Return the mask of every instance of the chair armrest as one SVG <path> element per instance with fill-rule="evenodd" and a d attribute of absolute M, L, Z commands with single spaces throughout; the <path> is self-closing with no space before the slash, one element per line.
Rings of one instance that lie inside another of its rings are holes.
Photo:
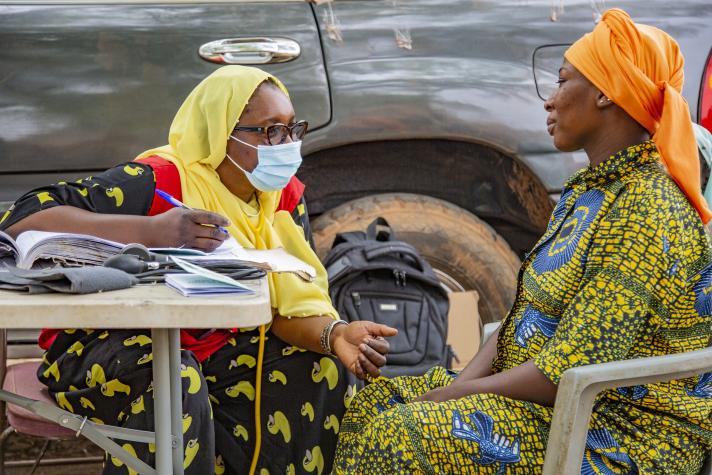
<path fill-rule="evenodd" d="M 501 323 L 501 321 L 496 321 L 498 322 L 494 322 L 488 323 L 483 326 L 482 341 L 483 345 L 490 338 L 499 327 Z"/>
<path fill-rule="evenodd" d="M 558 387 L 553 416 L 547 447 L 543 475 L 552 475 L 580 472 L 589 420 L 596 395 L 607 389 L 687 378 L 712 370 L 712 347 L 691 352 L 590 365 L 570 369 L 564 372 Z"/>

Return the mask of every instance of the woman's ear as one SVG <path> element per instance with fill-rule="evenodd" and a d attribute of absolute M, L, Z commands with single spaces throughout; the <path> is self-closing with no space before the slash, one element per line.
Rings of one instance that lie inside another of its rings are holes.
<path fill-rule="evenodd" d="M 599 91 L 596 96 L 596 107 L 600 109 L 603 109 L 608 107 L 614 104 L 612 100 L 609 98 L 603 93 Z"/>

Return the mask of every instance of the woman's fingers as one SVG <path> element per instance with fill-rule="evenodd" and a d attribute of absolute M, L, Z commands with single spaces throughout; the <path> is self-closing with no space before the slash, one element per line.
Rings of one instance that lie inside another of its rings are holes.
<path fill-rule="evenodd" d="M 220 226 L 224 227 L 231 225 L 228 219 L 219 214 L 204 210 L 186 210 L 192 222 L 196 224 Z"/>
<path fill-rule="evenodd" d="M 220 228 L 210 225 L 194 225 L 192 226 L 196 238 L 203 238 L 216 240 L 221 242 L 225 240 L 229 237 L 229 234 L 225 232 Z"/>
<path fill-rule="evenodd" d="M 225 218 L 215 213 L 201 210 L 186 210 L 185 216 L 189 223 L 186 230 L 184 246 L 209 252 L 212 252 L 230 236 L 222 226 L 228 225 L 229 221 Z"/>
<path fill-rule="evenodd" d="M 395 336 L 398 332 L 398 330 L 392 327 L 387 326 L 382 324 L 370 323 L 368 326 L 368 331 L 373 335 L 387 337 L 391 336 Z"/>
<path fill-rule="evenodd" d="M 358 358 L 354 363 L 354 368 L 353 372 L 358 378 L 362 380 L 365 379 L 365 375 L 363 370 L 358 360 Z"/>
<path fill-rule="evenodd" d="M 362 343 L 359 347 L 360 352 L 372 363 L 378 367 L 383 367 L 386 363 L 386 357 L 381 353 L 375 350 L 370 346 Z"/>
<path fill-rule="evenodd" d="M 377 377 L 381 374 L 379 368 L 374 365 L 365 355 L 359 352 L 358 360 L 361 366 L 371 377 Z"/>
<path fill-rule="evenodd" d="M 375 337 L 377 338 L 372 338 L 367 341 L 368 346 L 377 352 L 383 355 L 387 354 L 389 351 L 389 342 L 382 337 Z"/>
<path fill-rule="evenodd" d="M 206 252 L 211 252 L 218 248 L 222 244 L 223 240 L 218 240 L 207 238 L 198 237 L 189 241 L 184 244 L 188 248 L 200 250 Z"/>
<path fill-rule="evenodd" d="M 438 388 L 434 388 L 418 397 L 411 402 L 444 402 L 448 400 L 453 398 L 448 395 L 447 387 L 440 387 Z"/>
<path fill-rule="evenodd" d="M 228 238 L 229 236 L 224 227 L 229 225 L 229 221 L 220 215 L 211 212 L 200 210 L 188 210 L 188 217 L 192 224 L 191 228 L 196 237 L 207 238 L 222 241 Z"/>

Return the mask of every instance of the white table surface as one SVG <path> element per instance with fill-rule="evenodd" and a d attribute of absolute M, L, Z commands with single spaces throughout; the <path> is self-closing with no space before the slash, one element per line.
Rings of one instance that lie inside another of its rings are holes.
<path fill-rule="evenodd" d="M 240 282 L 256 291 L 256 295 L 229 295 L 205 297 L 184 297 L 176 291 L 161 284 L 138 286 L 122 290 L 80 295 L 54 293 L 30 295 L 17 292 L 0 290 L 0 327 L 5 328 L 213 328 L 253 327 L 269 322 L 271 318 L 271 311 L 267 278 Z"/>

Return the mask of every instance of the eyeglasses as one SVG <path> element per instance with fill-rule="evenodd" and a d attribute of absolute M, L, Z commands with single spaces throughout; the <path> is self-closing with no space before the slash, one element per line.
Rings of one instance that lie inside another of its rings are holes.
<path fill-rule="evenodd" d="M 550 44 L 538 46 L 532 53 L 532 70 L 536 92 L 540 99 L 545 101 L 554 94 L 558 85 L 556 80 L 559 76 L 558 71 L 561 66 L 564 53 L 571 45 L 570 43 L 566 44 Z"/>
<path fill-rule="evenodd" d="M 301 120 L 290 125 L 287 125 L 279 123 L 265 127 L 249 126 L 238 126 L 233 130 L 255 133 L 263 133 L 265 137 L 270 145 L 276 145 L 284 143 L 288 136 L 294 141 L 298 141 L 302 140 L 306 133 L 308 128 L 308 122 L 304 120 Z"/>

